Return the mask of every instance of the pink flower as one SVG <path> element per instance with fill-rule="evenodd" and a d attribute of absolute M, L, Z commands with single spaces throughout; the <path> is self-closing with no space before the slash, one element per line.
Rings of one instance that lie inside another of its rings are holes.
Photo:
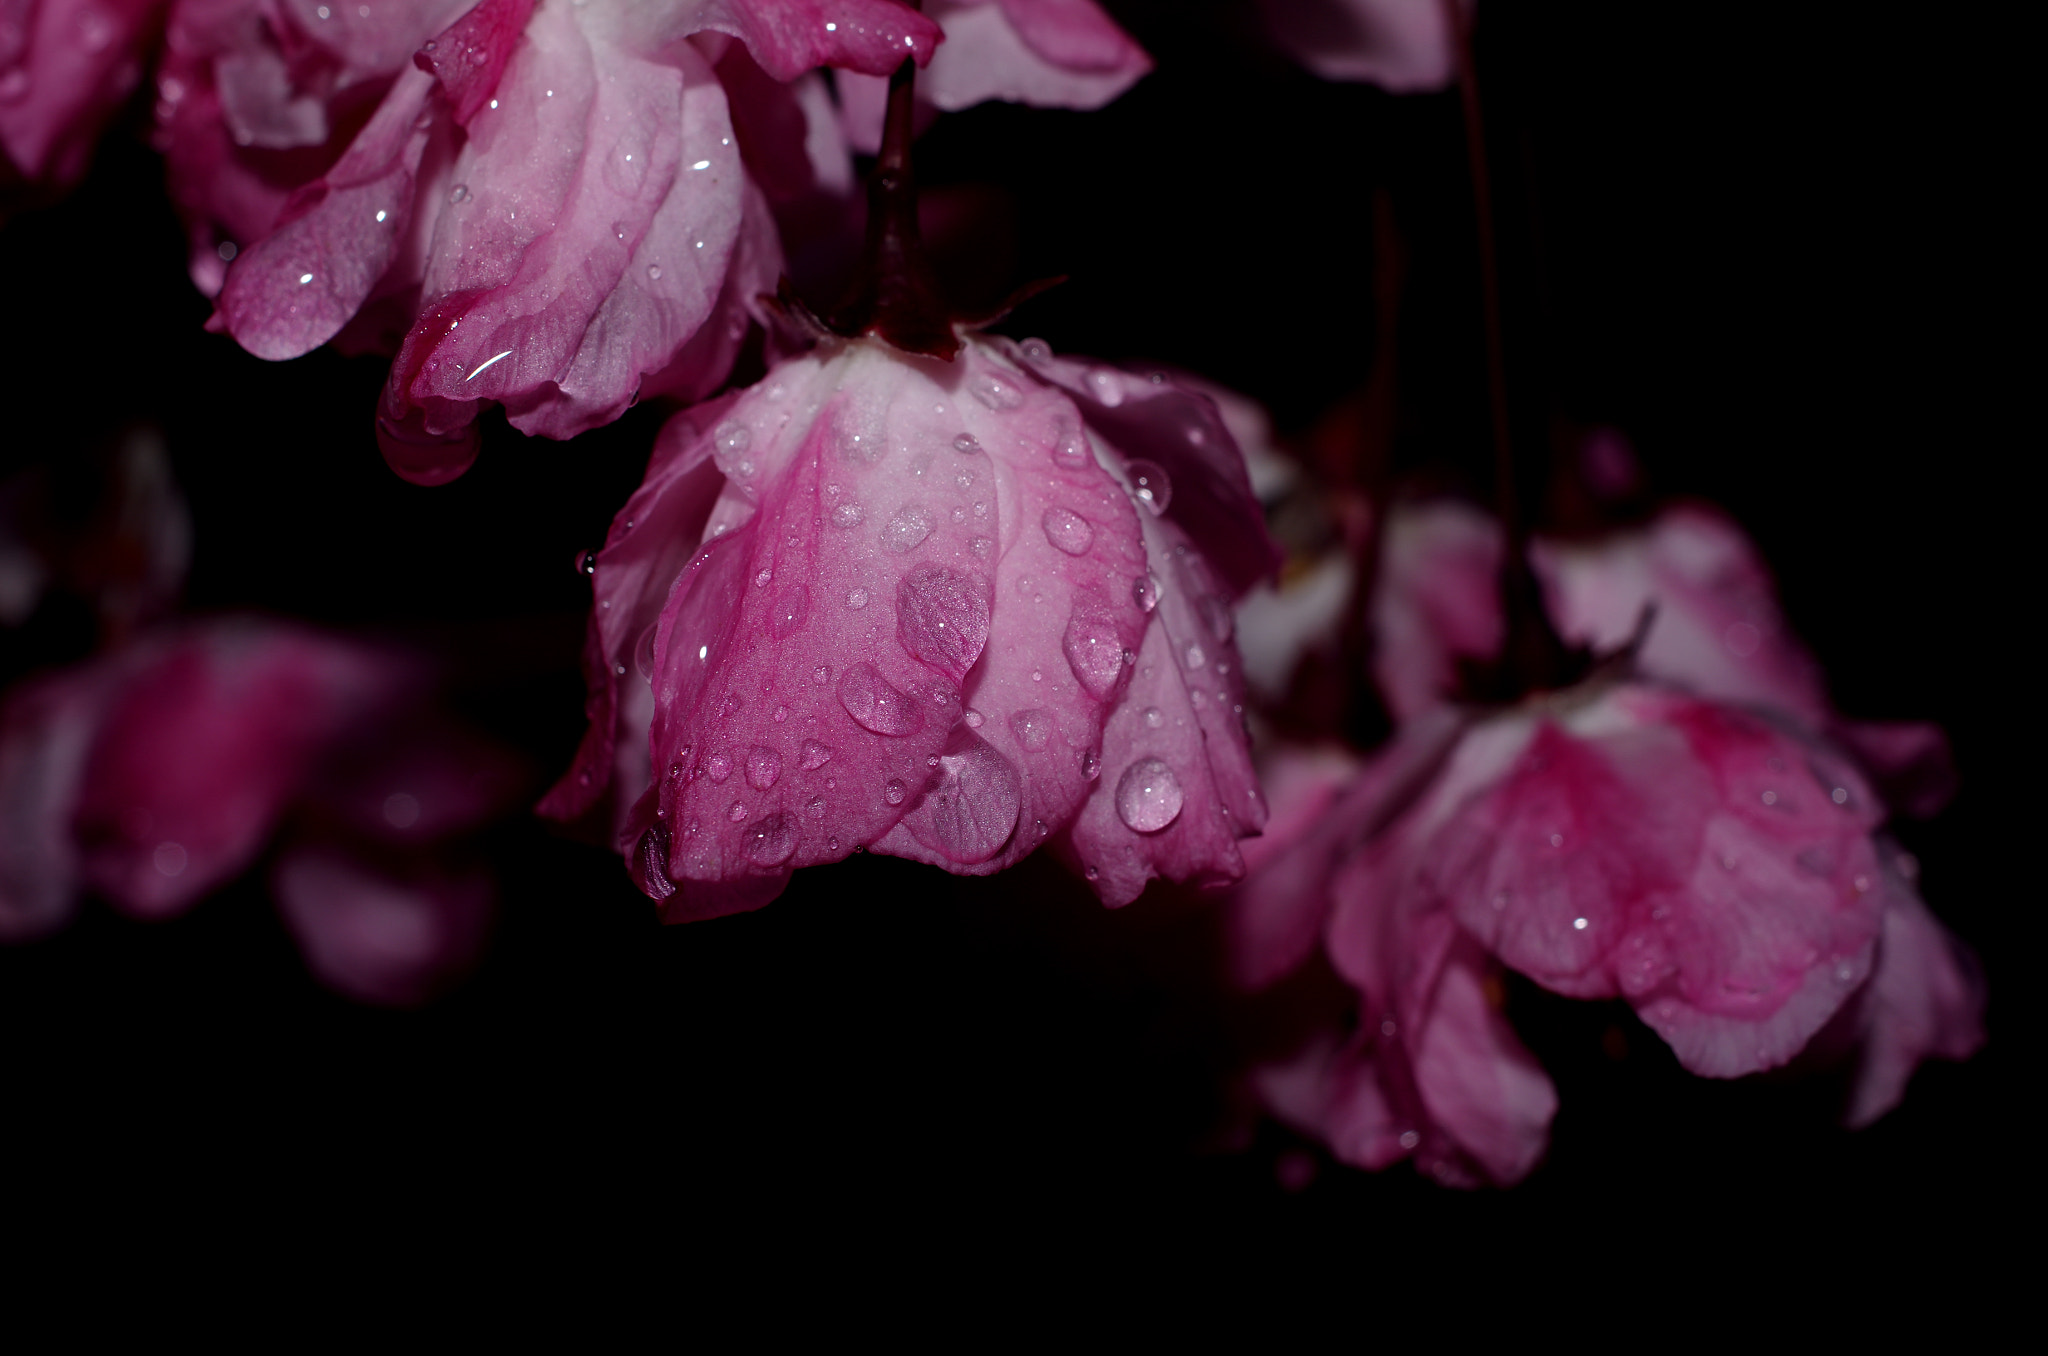
<path fill-rule="evenodd" d="M 1152 875 L 1199 882 L 1234 878 L 1242 868 L 1235 843 L 1265 819 L 1247 752 L 1228 605 L 1238 574 L 1270 555 L 1240 462 L 1231 488 L 1229 443 L 1197 447 L 1185 435 L 1205 400 L 1151 389 L 1127 411 L 1124 442 L 1043 375 L 1065 371 L 1041 346 L 972 339 L 952 363 L 908 356 L 876 340 L 828 341 L 813 355 L 781 364 L 756 386 L 677 417 L 593 566 L 597 601 L 588 656 L 592 726 L 573 768 L 542 807 L 563 819 L 589 812 L 616 778 L 615 822 L 636 879 L 674 921 L 764 905 L 795 869 L 872 849 L 969 874 L 993 873 L 1054 839 L 1112 905 L 1134 899 Z M 1238 496 L 1233 548 L 1212 560 L 1194 526 Z M 1126 455 L 1140 445 L 1163 454 L 1172 441 L 1188 474 L 1186 512 L 1178 472 Z M 1197 429 L 1210 439 L 1222 428 L 1211 405 Z M 1130 376 L 1104 367 L 1102 381 L 1120 391 Z"/>
<path fill-rule="evenodd" d="M 1282 50 L 1313 72 L 1327 80 L 1374 83 L 1393 93 L 1427 92 L 1449 85 L 1456 77 L 1455 41 L 1444 0 L 1259 0 L 1270 33 Z M 1458 0 L 1469 14 L 1470 0 Z"/>
<path fill-rule="evenodd" d="M 917 97 L 928 109 L 959 111 L 990 100 L 1081 110 L 1098 108 L 1114 100 L 1153 68 L 1149 56 L 1091 0 L 930 0 L 924 11 L 940 25 L 946 38 L 918 82 Z M 873 154 L 880 144 L 887 81 L 850 72 L 837 80 L 849 143 L 864 153 Z"/>
<path fill-rule="evenodd" d="M 0 837 L 8 846 L 0 884 L 0 935 L 15 939 L 45 932 L 63 923 L 82 888 L 143 919 L 172 917 L 247 870 L 283 831 L 272 877 L 280 908 L 318 978 L 365 1002 L 408 1003 L 427 998 L 477 953 L 496 893 L 489 877 L 451 847 L 456 839 L 505 807 L 521 776 L 506 754 L 422 707 L 414 665 L 390 655 L 276 624 L 229 620 L 147 638 L 86 666 L 45 676 L 9 692 L 0 721 Z"/>
<path fill-rule="evenodd" d="M 82 177 L 100 130 L 140 82 L 147 50 L 157 35 L 165 0 L 7 0 L 0 4 L 0 160 L 22 179 L 66 189 Z"/>
<path fill-rule="evenodd" d="M 756 292 L 772 288 L 781 262 L 767 210 L 743 169 L 725 92 L 692 34 L 736 36 L 767 75 L 786 82 L 823 63 L 887 73 L 908 56 L 929 61 L 938 27 L 893 0 L 686 0 L 656 5 L 560 0 L 441 0 L 367 18 L 359 6 L 257 5 L 250 0 L 183 0 L 174 11 L 158 116 L 174 190 L 193 232 L 195 280 L 217 296 L 214 323 L 262 358 L 292 358 L 332 339 L 398 351 L 379 411 L 380 443 L 399 474 L 429 484 L 458 476 L 475 456 L 474 420 L 485 403 L 499 402 L 522 431 L 563 439 L 611 420 L 642 394 L 703 395 L 725 376 Z"/>

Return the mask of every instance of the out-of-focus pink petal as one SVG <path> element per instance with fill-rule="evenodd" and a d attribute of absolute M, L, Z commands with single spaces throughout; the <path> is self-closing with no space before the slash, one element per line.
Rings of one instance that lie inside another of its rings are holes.
<path fill-rule="evenodd" d="M 312 973 L 325 985 L 360 1002 L 389 1006 L 413 1006 L 432 998 L 469 967 L 481 949 L 495 905 L 496 886 L 488 872 L 477 869 L 452 874 L 424 867 L 398 874 L 316 840 L 295 844 L 280 855 L 270 874 L 275 900 Z"/>
<path fill-rule="evenodd" d="M 1857 757 L 1888 805 L 1899 813 L 1918 818 L 1933 817 L 1954 797 L 1959 780 L 1947 734 L 1936 724 L 1921 722 L 1866 722 L 1837 720 L 1830 725 L 1829 733 Z"/>
<path fill-rule="evenodd" d="M 1479 510 L 1452 500 L 1396 508 L 1388 515 L 1381 543 L 1377 584 L 1370 603 L 1374 642 L 1372 671 L 1391 714 L 1404 721 L 1445 700 L 1457 690 L 1460 660 L 1482 660 L 1496 655 L 1504 637 L 1498 590 L 1502 543 L 1498 526 Z"/>
<path fill-rule="evenodd" d="M 1055 356 L 1041 343 L 1032 341 L 1013 348 L 1018 360 L 1074 398 L 1089 426 L 1128 460 L 1135 474 L 1148 474 L 1152 501 L 1197 544 L 1234 599 L 1277 572 L 1283 556 L 1268 534 L 1241 452 L 1214 400 L 1163 370 L 1142 375 L 1108 365 Z"/>
<path fill-rule="evenodd" d="M 224 325 L 244 348 L 259 357 L 278 361 L 299 356 L 332 339 L 357 312 L 392 263 L 405 236 L 414 203 L 415 175 L 429 136 L 422 115 L 434 86 L 433 77 L 417 69 L 405 71 L 345 154 L 325 177 L 292 196 L 275 231 L 241 254 L 229 269 L 217 304 Z"/>
<path fill-rule="evenodd" d="M 590 727 L 569 771 L 541 802 L 540 813 L 564 821 L 578 818 L 595 805 L 612 783 L 615 763 L 638 774 L 618 786 L 617 798 L 628 807 L 640 798 L 651 781 L 646 742 L 620 744 L 619 711 L 635 690 L 646 688 L 653 677 L 655 631 L 673 584 L 695 557 L 709 515 L 726 482 L 712 458 L 714 447 L 709 435 L 738 397 L 734 394 L 677 414 L 661 430 L 643 483 L 613 521 L 605 545 L 592 562 L 594 604 L 584 659 Z"/>
<path fill-rule="evenodd" d="M 1485 1179 L 1499 1185 L 1512 1184 L 1528 1174 L 1543 1155 L 1558 1102 L 1554 1086 L 1498 1009 L 1502 989 L 1477 948 L 1466 942 L 1459 945 L 1439 976 L 1431 1008 L 1411 1037 L 1408 1054 L 1417 1091 L 1434 1131 L 1449 1138 L 1456 1152 L 1439 1156 L 1434 1147 L 1424 1151 L 1425 1164 L 1441 1181 L 1462 1178 L 1466 1159 Z"/>
<path fill-rule="evenodd" d="M 1441 0 L 1260 0 L 1271 34 L 1282 50 L 1323 79 L 1374 83 L 1396 94 L 1442 89 L 1456 77 L 1455 45 Z"/>
<path fill-rule="evenodd" d="M 650 373 L 640 385 L 639 399 L 661 396 L 690 403 L 703 400 L 728 379 L 751 324 L 762 320 L 761 297 L 774 294 L 784 271 L 784 260 L 775 219 L 760 190 L 751 182 L 742 183 L 741 220 L 721 289 L 708 317 L 665 367 Z"/>
<path fill-rule="evenodd" d="M 1687 505 L 1661 514 L 1646 530 L 1584 545 L 1540 541 L 1532 544 L 1531 560 L 1545 586 L 1546 604 L 1562 636 L 1602 652 L 1617 650 L 1630 640 L 1647 607 L 1654 606 L 1655 616 L 1636 658 L 1637 672 L 1717 700 L 1766 706 L 1819 725 L 1829 710 L 1819 667 L 1783 619 L 1769 572 L 1756 550 L 1737 526 L 1713 509 Z"/>
<path fill-rule="evenodd" d="M 1540 720 L 1513 768 L 1431 840 L 1418 870 L 1427 887 L 1451 903 L 1461 924 L 1506 963 L 1555 991 L 1578 997 L 1625 996 L 1695 1073 L 1727 1078 L 1784 1063 L 1830 1018 L 1868 974 L 1882 911 L 1869 835 L 1882 811 L 1855 770 L 1819 746 L 1727 708 L 1651 689 L 1618 687 L 1578 709 Z"/>
<path fill-rule="evenodd" d="M 1887 851 L 1881 868 L 1885 911 L 1876 969 L 1860 998 L 1859 1022 L 1862 1044 L 1845 1119 L 1852 1129 L 1872 1123 L 1897 1105 L 1915 1068 L 1925 1058 L 1964 1060 L 1983 1044 L 1984 984 L 1975 957 L 1926 910 L 1893 851 Z"/>
<path fill-rule="evenodd" d="M 1398 1162 L 1412 1150 L 1400 1141 L 1405 1127 L 1383 1084 L 1381 1069 L 1370 1049 L 1326 1035 L 1316 1038 L 1290 1058 L 1257 1068 L 1252 1075 L 1255 1088 L 1270 1110 L 1284 1122 L 1326 1144 L 1340 1160 L 1368 1170 L 1379 1170 Z"/>
<path fill-rule="evenodd" d="M 93 749 L 75 816 L 84 879 L 129 912 L 154 918 L 176 913 L 244 868 L 252 860 L 285 806 L 334 739 L 405 681 L 405 670 L 388 658 L 294 629 L 229 623 L 180 636 L 137 664 L 108 715 Z"/>
<path fill-rule="evenodd" d="M 10 5 L 0 15 L 0 151 L 24 179 L 65 187 L 81 178 L 104 122 L 120 107 L 142 77 L 145 49 L 156 36 L 165 0 L 32 0 Z"/>
<path fill-rule="evenodd" d="M 79 862 L 71 825 L 85 778 L 87 761 L 110 701 L 117 695 L 125 671 L 121 663 L 102 663 L 33 680 L 15 687 L 0 705 L 0 941 L 24 940 L 56 929 L 70 914 L 78 886 Z"/>
<path fill-rule="evenodd" d="M 1327 755 L 1285 755 L 1265 769 L 1264 781 L 1271 809 L 1264 835 L 1242 844 L 1248 876 L 1233 892 L 1227 920 L 1232 976 L 1242 987 L 1257 989 L 1273 982 L 1305 961 L 1322 933 L 1332 908 L 1331 881 L 1343 856 L 1378 836 L 1425 791 L 1465 723 L 1449 708 L 1440 708 L 1398 730 L 1394 741 L 1361 764 Z M 1342 768 L 1352 769 L 1340 782 L 1335 776 Z"/>
<path fill-rule="evenodd" d="M 500 80 L 499 108 L 479 115 L 453 172 L 456 184 L 438 225 L 422 292 L 430 299 L 395 362 L 380 413 L 389 420 L 423 408 L 428 433 L 460 429 L 487 399 L 502 402 L 513 424 L 526 432 L 564 438 L 615 418 L 634 399 L 644 377 L 666 366 L 709 314 L 722 288 L 741 218 L 741 172 L 722 93 L 708 66 L 689 48 L 677 48 L 658 64 L 586 35 L 568 7 L 542 5 Z"/>
<path fill-rule="evenodd" d="M 1232 639 L 1234 622 L 1223 591 L 1210 576 L 1203 557 L 1174 524 L 1149 512 L 1140 513 L 1153 575 L 1141 584 L 1156 599 L 1128 692 L 1104 726 L 1100 781 L 1069 830 L 1069 847 L 1105 903 L 1115 907 L 1135 899 L 1152 876 L 1207 886 L 1236 880 L 1244 871 L 1236 840 L 1261 830 L 1267 816 L 1245 735 L 1243 678 Z"/>
<path fill-rule="evenodd" d="M 1256 695 L 1269 702 L 1284 702 L 1300 662 L 1311 652 L 1336 646 L 1345 617 L 1353 602 L 1355 572 L 1348 556 L 1340 550 L 1330 552 L 1304 570 L 1275 583 L 1259 583 L 1240 600 L 1235 609 L 1237 631 L 1247 682 Z"/>

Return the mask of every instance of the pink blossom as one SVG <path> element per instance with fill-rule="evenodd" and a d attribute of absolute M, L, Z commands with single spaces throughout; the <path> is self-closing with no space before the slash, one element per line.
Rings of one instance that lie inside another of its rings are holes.
<path fill-rule="evenodd" d="M 1107 105 L 1153 68 L 1149 56 L 1091 0 L 931 0 L 924 10 L 944 29 L 945 41 L 918 82 L 917 97 L 927 109 L 958 111 L 992 99 L 1041 107 L 1092 109 Z M 871 155 L 879 148 L 887 81 L 849 72 L 837 80 L 849 143 Z"/>
<path fill-rule="evenodd" d="M 248 869 L 282 831 L 284 847 L 272 874 L 278 900 L 316 975 L 344 993 L 373 1002 L 414 1002 L 428 996 L 477 952 L 495 891 L 488 877 L 450 853 L 450 843 L 505 807 L 521 776 L 507 755 L 421 706 L 416 667 L 395 656 L 278 624 L 228 620 L 147 637 L 80 668 L 47 675 L 11 691 L 0 719 L 0 836 L 9 846 L 0 885 L 0 936 L 32 936 L 62 924 L 82 888 L 141 918 L 172 917 Z"/>
<path fill-rule="evenodd" d="M 1456 49 L 1445 0 L 1259 0 L 1270 33 L 1282 50 L 1320 77 L 1328 80 L 1373 83 L 1393 93 L 1427 92 L 1449 85 L 1456 77 Z M 1469 15 L 1471 0 L 1457 0 Z"/>
<path fill-rule="evenodd" d="M 380 445 L 402 476 L 432 484 L 460 475 L 475 455 L 474 418 L 496 401 L 522 431 L 563 439 L 611 420 L 640 395 L 702 396 L 725 376 L 755 294 L 773 286 L 781 261 L 767 209 L 743 168 L 725 93 L 694 33 L 722 51 L 724 34 L 744 42 L 761 71 L 781 82 L 828 63 L 886 74 L 906 56 L 929 61 L 938 27 L 893 0 L 691 0 L 644 7 L 607 0 L 438 0 L 367 18 L 360 7 L 183 0 L 174 11 L 157 115 L 174 191 L 194 235 L 194 279 L 217 299 L 214 323 L 262 358 L 291 358 L 331 340 L 398 351 L 379 411 Z"/>
<path fill-rule="evenodd" d="M 1055 837 L 1110 904 L 1133 899 L 1152 875 L 1199 881 L 1233 878 L 1241 869 L 1235 842 L 1265 819 L 1243 736 L 1240 680 L 1228 629 L 1229 576 L 1197 549 L 1161 467 L 1140 462 L 1039 373 L 1051 359 L 1041 349 L 973 338 L 952 363 L 908 356 L 876 340 L 828 341 L 813 355 L 781 364 L 756 386 L 677 417 L 594 563 L 596 604 L 589 653 L 592 727 L 573 767 L 542 808 L 565 819 L 591 811 L 616 777 L 620 840 L 637 880 L 678 921 L 760 906 L 779 893 L 791 870 L 868 850 L 915 858 L 964 875 L 999 871 Z M 1264 542 L 1254 509 L 1235 533 Z M 1185 415 L 1182 403 L 1158 400 L 1160 415 Z"/>
<path fill-rule="evenodd" d="M 0 0 L 0 159 L 24 180 L 64 188 L 81 179 L 100 130 L 140 82 L 148 48 L 156 38 L 166 0 Z"/>

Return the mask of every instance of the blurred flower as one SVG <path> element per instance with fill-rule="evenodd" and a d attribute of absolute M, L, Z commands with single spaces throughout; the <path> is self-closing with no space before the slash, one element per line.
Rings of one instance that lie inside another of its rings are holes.
<path fill-rule="evenodd" d="M 1378 1168 L 1409 1152 L 1440 1181 L 1514 1182 L 1539 1159 L 1556 1098 L 1500 1014 L 1502 965 L 1570 998 L 1625 998 L 1693 1073 L 1732 1078 L 1853 1045 L 1855 1062 L 1846 1119 L 1863 1125 L 1894 1105 L 1921 1057 L 1965 1058 L 1982 1040 L 1983 991 L 1972 960 L 1927 913 L 1882 826 L 1887 802 L 1856 762 L 1864 750 L 1826 704 L 1817 667 L 1784 625 L 1763 567 L 1739 531 L 1716 513 L 1688 506 L 1601 542 L 1531 547 L 1561 634 L 1603 648 L 1634 644 L 1579 685 L 1488 712 L 1451 703 L 1460 661 L 1486 661 L 1500 647 L 1498 530 L 1477 512 L 1442 504 L 1397 509 L 1388 525 L 1374 608 L 1381 682 L 1401 724 L 1392 743 L 1348 772 L 1329 756 L 1283 749 L 1267 755 L 1276 813 L 1230 911 L 1233 966 L 1240 983 L 1261 987 L 1297 969 L 1319 946 L 1360 996 L 1355 1029 L 1326 1033 L 1256 1078 L 1269 1107 L 1352 1163 Z M 1926 743 L 1883 726 L 1889 773 L 1937 762 Z"/>
<path fill-rule="evenodd" d="M 1213 883 L 1240 874 L 1237 840 L 1265 821 L 1243 731 L 1241 676 L 1232 644 L 1229 599 L 1273 562 L 1241 462 L 1210 402 L 1166 382 L 1053 358 L 1042 344 L 972 339 L 952 363 L 908 356 L 880 341 L 827 339 L 814 355 L 782 364 L 754 387 L 679 416 L 664 432 L 646 478 L 592 563 L 597 600 L 588 653 L 592 726 L 573 768 L 542 807 L 562 819 L 588 813 L 612 786 L 621 846 L 639 883 L 676 921 L 761 906 L 779 893 L 791 870 L 867 850 L 917 858 L 965 875 L 996 872 L 1052 840 L 1112 905 L 1129 902 L 1152 876 Z"/>
<path fill-rule="evenodd" d="M 7 0 L 0 4 L 0 185 L 9 166 L 23 180 L 62 189 L 76 183 L 83 175 L 101 128 L 140 83 L 148 50 L 157 37 L 166 0 Z"/>
<path fill-rule="evenodd" d="M 1283 51 L 1315 74 L 1327 80 L 1373 83 L 1393 93 L 1427 92 L 1448 86 L 1456 76 L 1455 40 L 1445 0 L 1259 0 L 1269 32 Z M 1472 0 L 1455 0 L 1469 13 Z"/>
<path fill-rule="evenodd" d="M 992 99 L 1035 106 L 1089 110 L 1110 103 L 1153 68 L 1149 55 L 1091 0 L 929 0 L 924 10 L 943 30 L 945 40 L 918 81 L 917 96 L 925 118 L 937 111 L 959 111 Z M 873 155 L 880 146 L 887 80 L 849 72 L 835 78 L 849 143 L 857 150 Z"/>
<path fill-rule="evenodd" d="M 217 301 L 213 323 L 261 358 L 290 359 L 329 341 L 398 351 L 378 414 L 379 443 L 400 475 L 428 484 L 458 476 L 475 456 L 474 419 L 493 401 L 524 431 L 562 439 L 612 420 L 639 396 L 670 392 L 692 400 L 712 391 L 730 369 L 754 295 L 773 286 L 781 261 L 768 210 L 743 169 L 725 91 L 692 34 L 737 36 L 769 78 L 788 82 L 825 63 L 885 74 L 909 55 L 929 61 L 938 28 L 893 0 L 764 0 L 741 6 L 698 0 L 635 6 L 615 0 L 434 0 L 396 8 L 245 0 L 182 0 L 174 7 L 156 114 L 174 193 L 192 231 L 194 280 Z"/>
<path fill-rule="evenodd" d="M 402 658 L 279 623 L 230 619 L 154 633 L 90 663 L 24 682 L 7 694 L 0 718 L 0 937 L 15 941 L 60 927 L 81 890 L 92 890 L 137 918 L 170 918 L 241 874 L 278 839 L 272 884 L 286 922 L 321 981 L 364 1002 L 409 1003 L 427 999 L 473 959 L 483 939 L 496 890 L 488 873 L 461 850 L 460 838 L 505 809 L 520 789 L 521 772 L 509 754 L 447 720 L 426 703 L 417 666 Z"/>

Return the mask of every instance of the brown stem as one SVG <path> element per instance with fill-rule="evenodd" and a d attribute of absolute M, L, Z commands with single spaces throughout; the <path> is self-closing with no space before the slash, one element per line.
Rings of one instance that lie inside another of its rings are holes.
<path fill-rule="evenodd" d="M 901 350 L 950 359 L 960 348 L 943 295 L 923 245 L 918 218 L 918 198 L 911 153 L 914 130 L 915 61 L 907 56 L 891 77 L 881 147 L 868 186 L 868 220 L 862 259 L 849 293 L 831 317 L 830 328 L 843 335 L 880 337 Z"/>

